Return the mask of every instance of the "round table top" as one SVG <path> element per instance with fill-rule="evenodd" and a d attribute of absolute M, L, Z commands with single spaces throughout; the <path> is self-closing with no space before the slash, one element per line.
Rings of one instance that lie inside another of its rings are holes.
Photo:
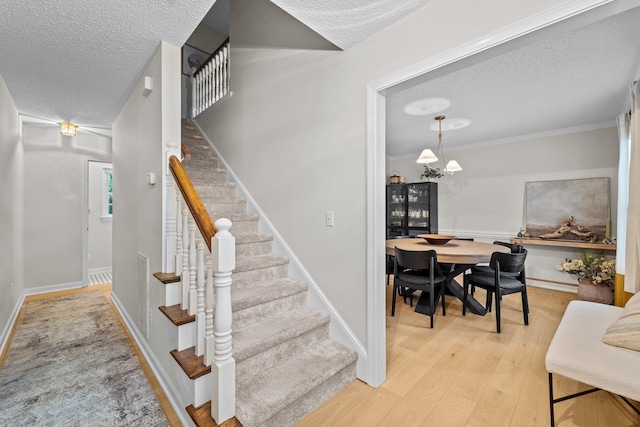
<path fill-rule="evenodd" d="M 443 245 L 433 245 L 421 238 L 406 238 L 402 239 L 392 239 L 386 241 L 386 253 L 390 255 L 395 255 L 395 247 L 405 250 L 418 251 L 436 250 L 438 262 L 461 264 L 473 264 L 490 262 L 492 252 L 499 252 L 510 253 L 510 248 L 503 246 L 489 243 L 485 243 L 466 240 L 459 240 L 453 239 Z"/>

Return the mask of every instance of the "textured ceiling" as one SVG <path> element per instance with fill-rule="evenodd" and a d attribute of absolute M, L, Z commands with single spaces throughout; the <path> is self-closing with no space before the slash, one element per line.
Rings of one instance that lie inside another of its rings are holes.
<path fill-rule="evenodd" d="M 393 23 L 413 11 L 425 5 L 430 0 L 326 0 L 322 1 L 314 0 L 271 0 L 277 5 L 300 21 L 337 46 L 345 50 L 351 47 Z"/>
<path fill-rule="evenodd" d="M 95 1 L 51 0 L 26 1 L 0 0 L 0 70 L 18 110 L 22 114 L 55 122 L 65 120 L 84 126 L 110 128 L 131 90 L 162 40 L 181 47 L 216 0 L 190 0 L 186 8 L 184 2 L 172 0 L 160 0 L 150 3 L 125 0 Z"/>
<path fill-rule="evenodd" d="M 474 144 L 491 143 L 501 140 L 511 140 L 538 133 L 606 124 L 613 125 L 616 116 L 622 112 L 628 99 L 630 83 L 639 77 L 640 59 L 640 8 L 635 8 L 594 23 L 541 40 L 468 67 L 435 78 L 387 97 L 387 155 L 400 156 L 413 153 L 417 157 L 423 148 L 436 148 L 437 132 L 430 129 L 436 115 L 442 114 L 449 118 L 467 118 L 471 120 L 470 127 L 442 133 L 445 151 Z M 408 115 L 403 107 L 417 100 L 430 97 L 441 97 L 451 100 L 451 106 L 441 112 L 422 116 Z"/>

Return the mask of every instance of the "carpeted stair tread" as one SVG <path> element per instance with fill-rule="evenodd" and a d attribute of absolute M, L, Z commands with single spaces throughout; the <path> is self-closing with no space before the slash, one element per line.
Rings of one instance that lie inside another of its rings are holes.
<path fill-rule="evenodd" d="M 260 322 L 234 330 L 234 357 L 237 363 L 249 358 L 319 327 L 329 324 L 329 316 L 308 307 L 301 307 L 296 309 L 278 313 L 274 316 L 262 318 Z"/>
<path fill-rule="evenodd" d="M 236 417 L 245 427 L 258 426 L 286 407 L 294 404 L 300 398 L 313 390 L 356 360 L 356 354 L 342 345 L 330 340 L 326 340 L 316 345 L 305 348 L 284 362 L 264 371 L 256 373 L 247 383 L 237 384 Z"/>
<path fill-rule="evenodd" d="M 256 256 L 241 258 L 236 259 L 236 268 L 232 271 L 237 273 L 240 272 L 255 270 L 274 266 L 287 265 L 289 262 L 288 258 L 271 255 L 259 255 L 261 256 Z"/>
<path fill-rule="evenodd" d="M 232 300 L 232 307 L 233 311 L 237 311 L 275 300 L 284 298 L 307 290 L 307 285 L 287 278 L 271 282 L 260 284 L 250 287 L 234 289 L 231 294 Z"/>
<path fill-rule="evenodd" d="M 233 236 L 235 237 L 236 244 L 246 244 L 273 241 L 273 236 L 269 234 L 257 233 L 250 233 L 246 234 L 242 234 Z"/>

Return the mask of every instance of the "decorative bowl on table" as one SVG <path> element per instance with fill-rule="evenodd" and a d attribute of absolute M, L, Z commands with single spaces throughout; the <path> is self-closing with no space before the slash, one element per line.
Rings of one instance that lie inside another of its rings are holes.
<path fill-rule="evenodd" d="M 455 237 L 450 235 L 432 234 L 419 234 L 421 235 L 417 235 L 417 237 L 425 239 L 429 244 L 436 245 L 443 245 L 450 241 L 450 240 L 454 238 Z"/>

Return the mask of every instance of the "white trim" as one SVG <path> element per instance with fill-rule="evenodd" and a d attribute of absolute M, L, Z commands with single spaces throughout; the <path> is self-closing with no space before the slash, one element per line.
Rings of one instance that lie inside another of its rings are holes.
<path fill-rule="evenodd" d="M 14 326 L 17 321 L 20 311 L 25 299 L 25 294 L 23 291 L 15 306 L 11 314 L 7 323 L 0 336 L 0 354 L 4 353 L 5 347 L 9 345 L 9 339 L 10 333 L 13 329 Z"/>
<path fill-rule="evenodd" d="M 379 132 L 379 121 L 385 122 L 384 100 L 383 91 L 390 88 L 432 71 L 482 52 L 556 23 L 612 2 L 612 0 L 571 0 L 498 30 L 479 40 L 475 40 L 420 62 L 414 65 L 368 84 L 367 89 L 367 265 L 367 352 L 373 366 L 369 367 L 369 372 L 386 372 L 386 349 L 377 341 L 368 338 L 380 336 L 380 329 L 384 330 L 386 322 L 385 310 L 379 310 L 379 301 L 385 298 L 384 274 L 380 274 L 380 264 L 384 258 L 381 254 L 385 237 L 384 219 L 380 217 L 380 212 L 384 212 L 385 176 L 385 164 L 377 158 L 378 153 L 384 152 L 386 144 L 384 132 Z"/>
<path fill-rule="evenodd" d="M 101 198 L 101 218 L 104 222 L 108 218 L 112 218 L 113 215 L 108 213 L 108 205 L 109 207 L 108 196 L 109 192 L 107 190 L 108 177 L 110 173 L 113 179 L 113 166 L 109 167 L 102 167 L 102 175 Z"/>
<path fill-rule="evenodd" d="M 89 233 L 88 229 L 89 201 L 89 162 L 108 163 L 112 163 L 112 159 L 87 156 L 83 156 L 82 162 L 84 163 L 82 185 L 82 219 L 81 232 L 82 236 L 81 249 L 82 254 L 81 267 L 81 282 L 83 286 L 88 286 L 89 282 L 89 275 L 88 268 L 89 262 L 88 258 L 89 254 Z"/>
<path fill-rule="evenodd" d="M 110 297 L 113 304 L 124 323 L 127 329 L 133 338 L 148 364 L 174 410 L 183 425 L 190 426 L 194 425 L 190 417 L 181 403 L 180 395 L 152 351 L 147 342 L 127 313 L 114 291 L 112 290 Z"/>
<path fill-rule="evenodd" d="M 70 282 L 61 284 L 36 287 L 29 288 L 24 290 L 23 293 L 26 296 L 37 295 L 52 292 L 74 289 L 83 287 L 82 282 Z"/>
<path fill-rule="evenodd" d="M 357 368 L 357 375 L 359 379 L 369 383 L 367 351 L 328 299 L 319 286 L 273 225 L 241 182 L 217 149 L 212 143 L 206 134 L 200 127 L 198 123 L 193 121 L 214 151 L 224 167 L 227 171 L 227 176 L 230 181 L 235 183 L 237 194 L 246 200 L 248 210 L 259 216 L 261 231 L 270 233 L 273 237 L 273 253 L 289 258 L 289 273 L 291 277 L 304 282 L 308 285 L 307 299 L 310 306 L 328 314 L 331 319 L 329 326 L 329 334 L 331 338 L 352 349 L 358 353 Z"/>
<path fill-rule="evenodd" d="M 109 267 L 104 267 L 89 269 L 89 274 L 95 273 L 112 272 L 112 266 L 107 266 Z"/>

